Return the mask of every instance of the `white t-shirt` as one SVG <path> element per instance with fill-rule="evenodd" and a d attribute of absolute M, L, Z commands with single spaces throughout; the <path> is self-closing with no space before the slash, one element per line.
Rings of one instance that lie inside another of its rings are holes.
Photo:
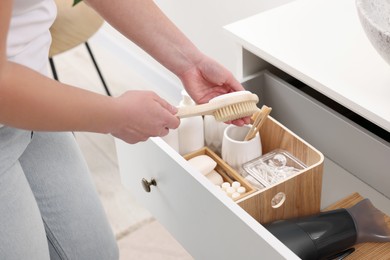
<path fill-rule="evenodd" d="M 51 37 L 49 29 L 55 19 L 57 11 L 54 0 L 14 0 L 14 4 L 10 26 L 7 41 L 7 54 L 8 60 L 22 64 L 44 74 L 47 74 L 48 64 L 48 53 L 51 42 Z"/>
<path fill-rule="evenodd" d="M 51 36 L 49 30 L 55 19 L 57 12 L 56 5 L 54 0 L 14 0 L 11 22 L 7 38 L 7 56 L 8 60 L 24 65 L 47 76 L 48 70 L 48 54 L 51 42 Z"/>

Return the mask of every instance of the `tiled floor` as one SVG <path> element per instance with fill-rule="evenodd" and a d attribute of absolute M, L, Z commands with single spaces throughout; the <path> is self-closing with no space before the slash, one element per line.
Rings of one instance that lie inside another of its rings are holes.
<path fill-rule="evenodd" d="M 115 148 L 114 140 L 111 136 L 91 133 L 76 133 L 76 137 L 88 163 L 108 217 L 117 239 L 121 255 L 121 260 L 135 259 L 139 260 L 178 259 L 193 259 L 170 234 L 152 217 L 150 213 L 135 201 L 128 190 L 124 189 L 121 185 Z M 71 84 L 104 94 L 104 90 L 84 46 L 79 46 L 72 50 L 54 57 L 60 81 Z M 114 95 L 118 95 L 131 86 L 140 89 L 148 88 L 148 84 L 121 61 L 109 54 L 110 50 L 103 48 L 92 37 L 90 44 L 93 50 L 111 91 Z"/>

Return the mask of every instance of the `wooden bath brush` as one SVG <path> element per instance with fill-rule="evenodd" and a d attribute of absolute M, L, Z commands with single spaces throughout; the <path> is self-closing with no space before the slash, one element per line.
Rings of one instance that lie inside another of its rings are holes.
<path fill-rule="evenodd" d="M 260 109 L 256 105 L 259 100 L 258 96 L 248 91 L 239 91 L 221 95 L 216 97 L 210 100 L 208 103 L 192 106 L 179 107 L 176 116 L 182 118 L 203 115 L 213 115 L 217 121 L 225 122 L 253 115 L 253 114 Z"/>

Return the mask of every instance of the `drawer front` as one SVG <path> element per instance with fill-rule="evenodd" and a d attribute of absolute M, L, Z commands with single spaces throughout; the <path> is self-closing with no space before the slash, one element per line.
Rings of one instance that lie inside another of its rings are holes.
<path fill-rule="evenodd" d="M 133 145 L 127 144 L 120 140 L 116 140 L 118 159 L 121 174 L 122 182 L 134 195 L 139 202 L 149 210 L 152 214 L 186 249 L 195 259 L 299 259 L 286 247 L 240 207 L 219 190 L 201 174 L 191 167 L 186 160 L 159 138 L 152 138 L 147 141 Z M 151 190 L 148 194 L 142 187 L 141 182 L 143 178 L 149 180 L 155 178 L 157 186 L 151 186 Z"/>

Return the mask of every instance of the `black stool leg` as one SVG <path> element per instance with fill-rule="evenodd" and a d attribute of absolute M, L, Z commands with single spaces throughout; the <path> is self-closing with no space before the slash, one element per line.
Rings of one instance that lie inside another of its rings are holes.
<path fill-rule="evenodd" d="M 49 57 L 49 61 L 53 76 L 54 79 L 58 81 L 58 77 L 55 66 L 54 61 L 52 57 Z"/>
<path fill-rule="evenodd" d="M 111 94 L 101 72 L 95 59 L 91 49 L 87 41 L 86 43 L 85 41 L 85 45 L 89 53 L 94 64 L 100 78 L 107 95 L 110 96 L 111 96 Z"/>

